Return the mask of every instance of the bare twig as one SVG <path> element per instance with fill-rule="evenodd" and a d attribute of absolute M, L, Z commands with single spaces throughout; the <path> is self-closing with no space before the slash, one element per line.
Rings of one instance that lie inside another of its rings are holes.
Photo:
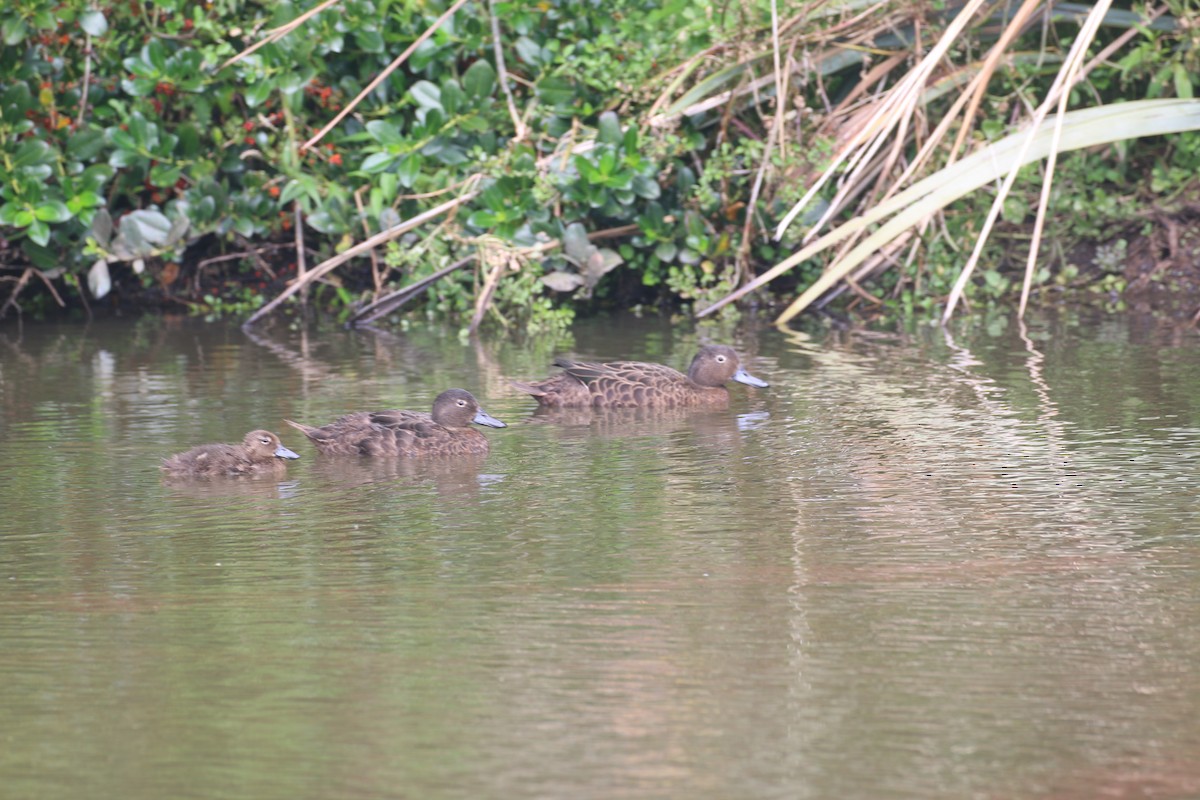
<path fill-rule="evenodd" d="M 433 284 L 452 273 L 472 263 L 475 259 L 475 255 L 471 255 L 394 292 L 389 293 L 359 310 L 346 324 L 350 327 L 366 324 L 393 312 L 430 288 Z"/>
<path fill-rule="evenodd" d="M 297 278 L 303 282 L 307 273 L 307 260 L 304 245 L 303 222 L 302 209 L 297 199 L 293 202 L 294 220 L 294 236 L 297 271 Z M 301 304 L 307 303 L 307 291 L 302 291 L 301 296 Z"/>
<path fill-rule="evenodd" d="M 441 15 L 430 27 L 414 40 L 412 44 L 375 77 L 372 81 L 325 126 L 301 146 L 302 151 L 308 149 L 317 143 L 344 118 L 366 97 L 393 72 L 406 61 L 411 54 L 458 10 L 468 0 L 457 0 L 454 4 Z"/>
<path fill-rule="evenodd" d="M 500 278 L 503 272 L 509 266 L 509 258 L 501 254 L 495 261 L 485 280 L 483 291 L 476 297 L 475 310 L 469 328 L 469 333 L 474 333 L 482 321 L 484 315 L 489 307 Z"/>
<path fill-rule="evenodd" d="M 310 18 L 341 0 L 324 0 L 324 1 L 291 21 L 269 31 L 263 39 L 224 62 L 218 69 L 219 71 L 245 58 L 267 44 L 277 41 L 285 36 L 300 26 Z"/>
<path fill-rule="evenodd" d="M 92 59 L 91 34 L 85 34 L 85 44 L 84 53 L 85 57 L 84 70 L 84 74 L 82 80 L 81 93 L 77 123 L 77 127 L 82 127 L 87 109 L 90 81 L 91 63 Z"/>
<path fill-rule="evenodd" d="M 371 233 L 361 196 L 362 192 L 367 189 L 370 185 L 365 185 L 353 193 L 354 200 L 361 219 L 362 226 L 365 236 L 369 237 Z M 379 268 L 379 262 L 375 249 L 371 249 L 369 253 L 372 269 L 372 273 L 374 288 L 374 296 L 377 298 L 382 286 L 382 278 Z"/>
<path fill-rule="evenodd" d="M 513 95 L 508 83 L 508 76 L 502 48 L 500 26 L 495 10 L 494 0 L 488 0 L 488 8 L 492 31 L 494 55 L 496 63 L 497 79 L 505 95 L 510 116 L 513 122 L 516 140 L 523 140 L 526 135 L 526 127 L 517 110 Z"/>
<path fill-rule="evenodd" d="M 308 272 L 303 280 L 298 279 L 289 287 L 247 319 L 243 326 L 251 326 L 271 312 L 284 301 L 308 285 L 349 260 L 402 235 L 407 232 L 429 221 L 454 210 L 478 195 L 479 190 L 474 190 L 413 217 L 377 234 L 318 265 Z"/>

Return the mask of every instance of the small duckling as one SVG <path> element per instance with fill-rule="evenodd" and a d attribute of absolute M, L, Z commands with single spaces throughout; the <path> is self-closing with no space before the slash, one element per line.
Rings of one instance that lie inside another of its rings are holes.
<path fill-rule="evenodd" d="M 204 444 L 164 459 L 161 468 L 168 476 L 183 477 L 243 476 L 285 470 L 285 460 L 300 458 L 298 454 L 285 447 L 274 433 L 264 430 L 256 430 L 247 433 L 240 444 Z"/>

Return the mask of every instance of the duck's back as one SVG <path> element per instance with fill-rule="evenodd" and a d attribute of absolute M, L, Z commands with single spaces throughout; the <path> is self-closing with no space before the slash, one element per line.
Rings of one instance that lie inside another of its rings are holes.
<path fill-rule="evenodd" d="M 312 427 L 289 421 L 290 425 L 303 432 L 320 452 L 331 455 L 374 456 L 404 456 L 486 454 L 489 448 L 486 437 L 472 429 L 450 429 L 439 424 L 427 413 L 404 410 L 390 410 L 375 412 L 358 412 L 344 416 L 325 426 Z"/>
<path fill-rule="evenodd" d="M 728 404 L 728 392 L 722 387 L 702 387 L 694 383 L 683 374 L 665 365 L 632 361 L 620 361 L 595 364 L 557 359 L 554 364 L 564 370 L 563 375 L 585 388 L 587 393 L 586 404 L 603 408 L 669 408 L 687 406 L 722 406 Z"/>
<path fill-rule="evenodd" d="M 244 475 L 253 474 L 273 465 L 263 465 L 255 462 L 248 458 L 241 448 L 227 444 L 206 444 L 163 460 L 161 468 L 168 475 L 182 477 L 203 477 L 223 475 Z"/>

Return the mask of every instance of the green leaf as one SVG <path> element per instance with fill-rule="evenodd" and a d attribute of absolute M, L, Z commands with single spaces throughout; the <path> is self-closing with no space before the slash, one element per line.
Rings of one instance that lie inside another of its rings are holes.
<path fill-rule="evenodd" d="M 16 203 L 8 202 L 0 206 L 0 225 L 4 225 L 17 227 L 17 216 L 20 208 Z"/>
<path fill-rule="evenodd" d="M 539 66 L 543 60 L 541 47 L 534 41 L 528 37 L 522 36 L 517 41 L 515 47 L 518 57 L 522 61 L 532 66 Z"/>
<path fill-rule="evenodd" d="M 152 38 L 150 42 L 142 49 L 141 54 L 142 59 L 152 65 L 160 73 L 166 73 L 168 70 L 168 56 L 165 45 L 162 39 L 156 38 Z"/>
<path fill-rule="evenodd" d="M 262 105 L 270 96 L 275 87 L 270 80 L 263 80 L 243 88 L 242 95 L 247 105 L 251 108 L 255 108 Z"/>
<path fill-rule="evenodd" d="M 489 211 L 484 210 L 480 210 L 471 214 L 468 218 L 467 223 L 478 228 L 485 229 L 490 228 L 496 224 L 497 220 L 496 216 Z"/>
<path fill-rule="evenodd" d="M 631 187 L 633 192 L 639 197 L 649 200 L 657 200 L 661 195 L 661 188 L 655 180 L 642 175 L 635 175 L 632 180 Z"/>
<path fill-rule="evenodd" d="M 62 262 L 61 253 L 58 248 L 50 248 L 37 244 L 27 238 L 21 244 L 21 248 L 36 267 L 44 271 L 61 268 Z"/>
<path fill-rule="evenodd" d="M 468 68 L 463 76 L 463 87 L 469 97 L 476 99 L 482 99 L 491 96 L 496 86 L 496 72 L 490 63 L 485 60 L 481 59 L 476 61 Z"/>
<path fill-rule="evenodd" d="M 76 194 L 67 200 L 67 208 L 74 214 L 78 214 L 85 209 L 98 207 L 103 204 L 102 198 L 94 192 L 90 191 L 84 191 Z"/>
<path fill-rule="evenodd" d="M 34 243 L 44 246 L 49 242 L 50 236 L 50 229 L 47 223 L 40 220 L 35 220 L 27 227 L 27 232 L 30 238 Z"/>
<path fill-rule="evenodd" d="M 385 171 L 390 168 L 397 159 L 397 157 L 387 152 L 378 152 L 369 156 L 362 162 L 361 169 L 368 174 L 374 174 Z"/>
<path fill-rule="evenodd" d="M 38 139 L 31 139 L 25 141 L 18 149 L 12 160 L 12 168 L 17 169 L 52 162 L 54 158 L 54 153 L 48 144 Z"/>
<path fill-rule="evenodd" d="M 87 128 L 74 134 L 67 140 L 67 151 L 72 157 L 85 162 L 89 162 L 95 159 L 104 148 L 104 135 L 102 131 L 95 128 Z"/>
<path fill-rule="evenodd" d="M 616 145 L 622 142 L 622 132 L 618 115 L 614 112 L 610 111 L 606 111 L 600 115 L 599 121 L 597 138 L 599 142 Z"/>
<path fill-rule="evenodd" d="M 151 126 L 143 115 L 139 112 L 134 112 L 129 118 L 127 123 L 128 127 L 128 132 L 136 144 L 140 148 L 147 148 L 151 139 Z"/>
<path fill-rule="evenodd" d="M 69 220 L 73 215 L 66 205 L 59 201 L 47 201 L 37 206 L 34 210 L 34 214 L 38 220 L 49 223 L 60 223 Z"/>
<path fill-rule="evenodd" d="M 178 167 L 160 163 L 155 165 L 150 172 L 150 180 L 153 185 L 162 188 L 172 187 L 181 177 L 182 170 Z"/>
<path fill-rule="evenodd" d="M 331 215 L 323 211 L 308 215 L 305 220 L 309 226 L 321 233 L 330 234 L 334 234 L 340 232 L 340 227 L 332 217 Z"/>
<path fill-rule="evenodd" d="M 589 159 L 582 155 L 576 155 L 573 159 L 573 163 L 582 178 L 589 183 L 597 183 L 601 181 L 602 177 L 599 172 Z"/>
<path fill-rule="evenodd" d="M 553 106 L 565 106 L 575 99 L 576 94 L 572 83 L 566 78 L 551 76 L 538 82 L 536 90 L 539 97 L 543 102 Z"/>
<path fill-rule="evenodd" d="M 374 53 L 380 53 L 384 51 L 385 47 L 385 43 L 382 35 L 376 29 L 361 29 L 354 32 L 354 38 L 359 47 L 363 52 Z"/>
<path fill-rule="evenodd" d="M 414 84 L 410 89 L 408 93 L 418 105 L 424 108 L 429 108 L 442 110 L 440 89 L 434 84 L 426 80 L 422 80 Z"/>
<path fill-rule="evenodd" d="M 570 258 L 579 263 L 584 263 L 595 248 L 588 239 L 586 229 L 581 223 L 575 222 L 568 225 L 564 231 L 563 242 L 564 251 Z"/>
<path fill-rule="evenodd" d="M 415 184 L 420 175 L 423 159 L 419 154 L 413 153 L 404 157 L 399 164 L 397 171 L 397 176 L 401 184 L 407 188 L 412 188 Z"/>
<path fill-rule="evenodd" d="M 1176 62 L 1174 65 L 1174 82 L 1176 95 L 1181 98 L 1188 99 L 1193 98 L 1193 86 L 1188 71 L 1182 63 Z"/>
<path fill-rule="evenodd" d="M 122 234 L 128 235 L 134 231 L 146 242 L 152 244 L 161 244 L 166 240 L 171 228 L 171 222 L 165 215 L 160 212 L 149 209 L 140 209 L 127 214 L 121 219 L 120 226 Z M 135 237 L 129 236 L 131 240 Z"/>
<path fill-rule="evenodd" d="M 398 176 L 394 173 L 383 173 L 379 179 L 379 189 L 385 197 L 389 200 L 396 195 L 399 183 Z"/>
<path fill-rule="evenodd" d="M 104 14 L 100 11 L 94 9 L 86 11 L 80 16 L 79 23 L 81 28 L 88 34 L 94 37 L 101 37 L 108 31 L 108 24 Z"/>
<path fill-rule="evenodd" d="M 466 96 L 457 82 L 452 79 L 444 82 L 441 88 L 441 104 L 448 116 L 455 116 L 465 105 Z"/>
<path fill-rule="evenodd" d="M 18 44 L 24 40 L 27 34 L 28 30 L 23 20 L 15 15 L 6 16 L 6 17 L 0 25 L 0 33 L 6 46 L 13 46 Z"/>
<path fill-rule="evenodd" d="M 123 150 L 135 151 L 138 149 L 136 142 L 129 132 L 116 127 L 107 129 L 106 135 L 114 146 Z"/>
<path fill-rule="evenodd" d="M 284 187 L 280 195 L 279 200 L 279 205 L 285 205 L 305 195 L 306 191 L 305 186 L 297 179 L 291 179 Z"/>
<path fill-rule="evenodd" d="M 383 120 L 372 120 L 365 125 L 367 131 L 375 141 L 386 146 L 398 146 L 403 144 L 404 140 L 398 127 L 389 121 Z"/>

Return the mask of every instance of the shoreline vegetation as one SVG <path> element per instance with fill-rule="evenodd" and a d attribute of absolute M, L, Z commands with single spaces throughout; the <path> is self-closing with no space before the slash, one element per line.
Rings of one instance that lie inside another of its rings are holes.
<path fill-rule="evenodd" d="M 1180 0 L 1158 3 L 767 1 L 738 5 L 691 0 L 378 2 L 347 0 L 302 4 L 19 0 L 0 13 L 0 318 L 92 313 L 94 308 L 172 309 L 254 325 L 306 308 L 355 325 L 413 312 L 463 326 L 537 333 L 564 330 L 578 312 L 665 306 L 727 317 L 749 303 L 784 323 L 819 308 L 861 316 L 942 319 L 978 306 L 1016 308 L 1083 298 L 1135 302 L 1200 321 L 1200 106 L 1193 83 L 1200 74 L 1200 5 Z"/>

